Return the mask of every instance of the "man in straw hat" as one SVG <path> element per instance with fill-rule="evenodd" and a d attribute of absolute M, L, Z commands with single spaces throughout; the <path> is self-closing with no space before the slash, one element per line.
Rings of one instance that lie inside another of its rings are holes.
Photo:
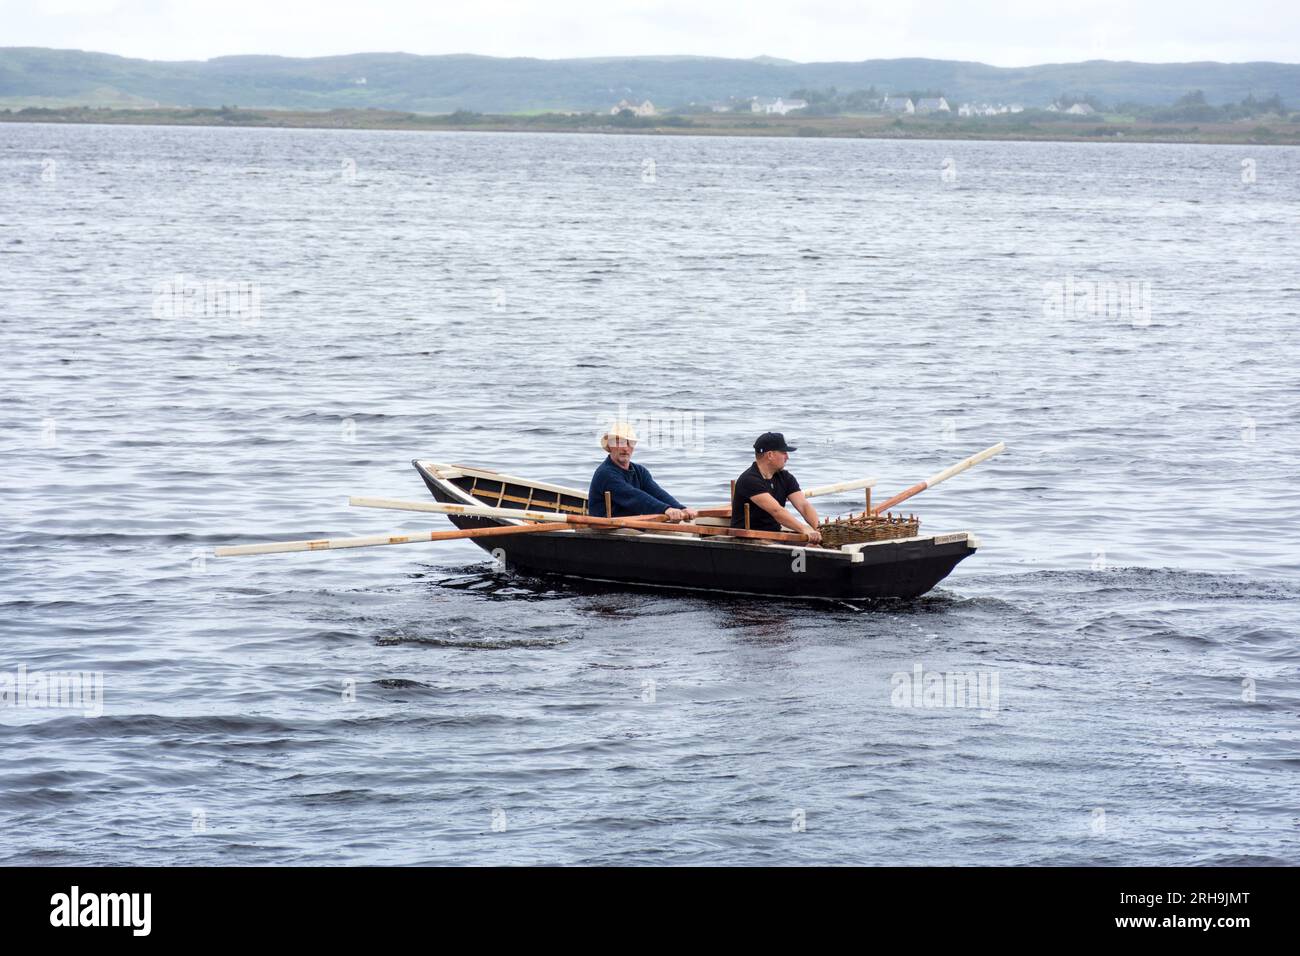
<path fill-rule="evenodd" d="M 819 519 L 816 511 L 807 500 L 794 476 L 785 470 L 790 454 L 797 448 L 788 446 L 782 433 L 767 432 L 754 442 L 755 462 L 735 481 L 731 512 L 730 527 L 777 532 L 785 530 L 808 535 L 812 544 L 819 544 L 822 537 L 817 528 Z M 787 501 L 795 506 L 806 522 L 801 522 L 786 509 Z"/>
<path fill-rule="evenodd" d="M 671 521 L 692 520 L 698 515 L 696 509 L 687 508 L 657 484 L 646 467 L 630 462 L 637 440 L 637 435 L 629 423 L 622 421 L 612 422 L 601 436 L 601 446 L 608 454 L 593 476 L 589 490 L 588 509 L 590 515 L 598 517 L 622 517 L 635 515 L 666 514 Z M 610 492 L 613 515 L 606 515 L 605 492 Z"/>

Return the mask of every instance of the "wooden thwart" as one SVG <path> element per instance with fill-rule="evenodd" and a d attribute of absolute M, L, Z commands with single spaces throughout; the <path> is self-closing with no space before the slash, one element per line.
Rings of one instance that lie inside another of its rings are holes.
<path fill-rule="evenodd" d="M 531 489 L 528 498 L 506 493 L 507 485 L 502 485 L 500 493 L 495 492 L 470 489 L 469 493 L 475 497 L 482 495 L 496 498 L 496 506 L 501 506 L 503 502 L 509 502 L 522 504 L 527 508 L 537 505 L 542 505 L 560 511 L 582 514 L 584 509 L 577 506 L 566 504 L 560 499 L 556 502 L 535 500 Z"/>

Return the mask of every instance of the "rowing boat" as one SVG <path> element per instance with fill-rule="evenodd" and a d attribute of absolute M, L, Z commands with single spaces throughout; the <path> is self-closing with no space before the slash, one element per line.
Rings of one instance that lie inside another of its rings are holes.
<path fill-rule="evenodd" d="M 851 599 L 912 598 L 931 590 L 979 546 L 976 537 L 968 531 L 846 544 L 836 548 L 819 548 L 766 541 L 758 542 L 723 536 L 700 537 L 643 530 L 609 530 L 577 525 L 558 530 L 500 538 L 473 538 L 474 542 L 511 570 L 534 575 L 555 575 L 628 585 L 806 598 Z M 436 501 L 446 504 L 580 516 L 587 514 L 587 493 L 577 488 L 523 478 L 486 469 L 416 459 L 412 463 Z M 511 517 L 447 514 L 458 529 L 505 527 L 527 523 Z M 695 524 L 728 524 L 725 518 L 697 518 Z"/>

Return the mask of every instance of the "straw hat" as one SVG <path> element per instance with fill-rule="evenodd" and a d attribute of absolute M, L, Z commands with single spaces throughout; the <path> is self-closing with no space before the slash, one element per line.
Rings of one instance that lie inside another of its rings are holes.
<path fill-rule="evenodd" d="M 610 438 L 617 438 L 629 442 L 639 441 L 637 435 L 631 424 L 625 421 L 614 421 L 606 428 L 601 437 L 600 444 L 602 449 L 608 451 Z"/>

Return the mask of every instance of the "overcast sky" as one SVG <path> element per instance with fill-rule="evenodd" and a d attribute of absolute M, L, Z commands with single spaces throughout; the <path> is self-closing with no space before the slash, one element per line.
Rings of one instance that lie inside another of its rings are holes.
<path fill-rule="evenodd" d="M 996 0 L 786 0 L 536 0 L 477 0 L 449 3 L 427 0 L 0 0 L 0 46 L 36 46 L 83 49 L 151 59 L 205 59 L 222 55 L 251 53 L 308 56 L 384 51 L 426 54 L 460 53 L 551 58 L 659 54 L 688 54 L 746 58 L 763 54 L 807 62 L 902 57 L 973 60 L 1006 67 L 1101 58 L 1163 62 L 1206 60 L 1300 62 L 1300 2 L 1209 0 Z"/>

